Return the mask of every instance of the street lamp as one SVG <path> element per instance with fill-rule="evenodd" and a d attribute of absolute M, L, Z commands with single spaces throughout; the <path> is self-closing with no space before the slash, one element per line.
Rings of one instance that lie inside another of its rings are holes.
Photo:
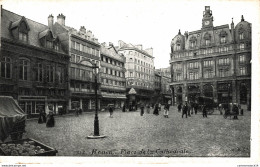
<path fill-rule="evenodd" d="M 87 136 L 88 139 L 97 139 L 106 137 L 104 135 L 100 135 L 99 132 L 99 127 L 98 112 L 98 94 L 97 96 L 98 86 L 97 80 L 98 70 L 99 68 L 96 63 L 92 63 L 92 68 L 95 79 L 95 110 L 94 125 L 94 135 Z"/>

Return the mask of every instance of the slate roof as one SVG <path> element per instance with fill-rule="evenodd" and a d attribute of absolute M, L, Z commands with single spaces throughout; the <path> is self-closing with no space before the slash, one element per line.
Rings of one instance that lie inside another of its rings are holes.
<path fill-rule="evenodd" d="M 22 18 L 24 18 L 26 21 L 30 29 L 30 30 L 28 33 L 28 44 L 34 46 L 42 48 L 45 48 L 40 44 L 39 35 L 42 37 L 48 32 L 49 28 L 48 26 L 29 19 L 17 14 L 12 12 L 5 9 L 2 9 L 1 24 L 1 37 L 4 38 L 12 40 L 14 39 L 10 31 L 11 28 L 14 28 L 18 26 Z M 65 52 L 61 50 L 60 52 L 65 53 Z M 56 37 L 53 34 L 54 38 Z"/>

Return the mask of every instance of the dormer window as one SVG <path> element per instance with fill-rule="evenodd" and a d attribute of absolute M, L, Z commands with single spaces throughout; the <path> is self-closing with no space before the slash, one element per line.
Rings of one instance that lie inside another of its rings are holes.
<path fill-rule="evenodd" d="M 224 43 L 226 43 L 226 37 L 225 36 L 220 38 L 221 41 L 219 42 Z"/>
<path fill-rule="evenodd" d="M 219 35 L 220 37 L 220 43 L 223 44 L 221 43 L 226 43 L 227 35 L 226 31 L 222 30 Z"/>
<path fill-rule="evenodd" d="M 53 42 L 51 41 L 46 41 L 46 47 L 52 49 L 53 47 Z"/>
<path fill-rule="evenodd" d="M 58 43 L 54 43 L 54 49 L 57 51 L 59 51 L 59 44 Z"/>
<path fill-rule="evenodd" d="M 27 34 L 28 33 L 20 32 L 19 33 L 19 39 L 20 41 L 27 42 L 28 41 Z"/>
<path fill-rule="evenodd" d="M 17 40 L 24 42 L 28 42 L 28 33 L 30 29 L 25 17 L 22 17 L 21 19 L 11 23 L 10 26 L 9 30 L 10 30 L 15 39 L 19 39 Z"/>

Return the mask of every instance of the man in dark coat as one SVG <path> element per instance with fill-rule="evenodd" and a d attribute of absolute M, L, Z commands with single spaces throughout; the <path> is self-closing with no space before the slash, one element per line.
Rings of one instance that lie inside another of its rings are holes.
<path fill-rule="evenodd" d="M 159 115 L 159 113 L 158 104 L 156 104 L 154 108 L 154 110 L 153 114 L 157 116 Z"/>
<path fill-rule="evenodd" d="M 198 105 L 195 101 L 194 106 L 195 115 L 196 113 L 197 115 Z"/>
<path fill-rule="evenodd" d="M 233 110 L 232 108 L 234 115 L 233 119 L 238 119 L 238 117 L 237 117 L 239 113 L 239 109 L 238 109 L 237 105 L 233 105 Z"/>
<path fill-rule="evenodd" d="M 183 119 L 183 115 L 187 115 L 186 116 L 187 119 L 188 106 L 187 101 L 184 106 L 182 108 L 182 117 Z"/>
<path fill-rule="evenodd" d="M 125 107 L 126 109 L 125 105 L 125 103 L 122 108 L 122 112 L 125 112 Z"/>
<path fill-rule="evenodd" d="M 113 109 L 111 105 L 109 105 L 109 108 L 110 118 L 113 118 Z"/>
<path fill-rule="evenodd" d="M 141 110 L 140 115 L 143 116 L 144 112 L 144 105 L 142 103 L 140 107 Z"/>
<path fill-rule="evenodd" d="M 181 112 L 182 106 L 180 102 L 178 105 L 178 112 Z"/>
<path fill-rule="evenodd" d="M 203 105 L 202 109 L 203 117 L 207 117 L 207 114 L 206 105 Z"/>

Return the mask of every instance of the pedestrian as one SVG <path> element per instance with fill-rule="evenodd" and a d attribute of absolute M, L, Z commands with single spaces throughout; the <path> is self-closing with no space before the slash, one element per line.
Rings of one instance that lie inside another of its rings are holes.
<path fill-rule="evenodd" d="M 207 119 L 207 114 L 206 105 L 203 105 L 202 108 L 203 117 L 206 117 Z"/>
<path fill-rule="evenodd" d="M 38 111 L 39 109 L 39 117 L 38 122 L 39 124 L 46 123 L 46 117 L 42 108 L 43 107 L 39 107 Z"/>
<path fill-rule="evenodd" d="M 79 116 L 79 107 L 76 107 L 75 110 L 75 115 L 78 116 Z"/>
<path fill-rule="evenodd" d="M 158 104 L 155 104 L 154 109 L 154 110 L 153 114 L 157 116 L 159 115 L 159 113 Z"/>
<path fill-rule="evenodd" d="M 187 119 L 188 106 L 187 101 L 182 108 L 182 117 L 183 119 L 183 115 L 187 115 L 186 116 Z"/>
<path fill-rule="evenodd" d="M 47 117 L 46 126 L 47 127 L 54 127 L 55 126 L 55 122 L 53 110 L 53 106 L 51 104 L 49 107 L 49 113 Z"/>
<path fill-rule="evenodd" d="M 224 114 L 223 113 L 222 110 L 223 112 L 223 107 L 221 103 L 220 103 L 218 107 L 219 107 L 220 115 Z"/>
<path fill-rule="evenodd" d="M 180 102 L 178 105 L 178 112 L 181 112 L 182 106 L 182 104 Z"/>
<path fill-rule="evenodd" d="M 158 111 L 161 111 L 161 104 L 159 102 L 158 107 Z"/>
<path fill-rule="evenodd" d="M 187 106 L 188 106 L 188 115 L 190 118 L 191 114 L 191 106 L 189 102 Z"/>
<path fill-rule="evenodd" d="M 192 101 L 190 104 L 190 109 L 191 107 L 190 111 L 191 109 L 191 113 L 193 116 L 194 104 Z"/>
<path fill-rule="evenodd" d="M 237 119 L 236 120 L 239 118 L 237 117 L 239 113 L 239 109 L 238 109 L 237 105 L 234 104 L 233 106 L 233 110 L 232 108 L 234 115 L 233 119 Z"/>
<path fill-rule="evenodd" d="M 126 109 L 125 105 L 125 103 L 122 108 L 122 112 L 125 112 L 125 107 Z"/>
<path fill-rule="evenodd" d="M 195 115 L 196 113 L 197 115 L 198 105 L 195 101 L 194 106 Z"/>
<path fill-rule="evenodd" d="M 83 111 L 82 110 L 79 106 L 79 114 L 81 115 Z"/>
<path fill-rule="evenodd" d="M 113 109 L 111 105 L 109 105 L 109 108 L 110 118 L 113 118 Z"/>
<path fill-rule="evenodd" d="M 140 115 L 143 116 L 144 112 L 144 105 L 142 103 L 140 107 L 141 110 Z"/>
<path fill-rule="evenodd" d="M 240 110 L 241 115 L 243 115 L 243 109 Z"/>
<path fill-rule="evenodd" d="M 150 104 L 147 104 L 147 114 L 151 113 L 150 112 Z"/>
<path fill-rule="evenodd" d="M 164 117 L 166 118 L 170 118 L 168 117 L 169 111 L 169 106 L 170 108 L 169 104 L 165 104 L 164 109 Z"/>

